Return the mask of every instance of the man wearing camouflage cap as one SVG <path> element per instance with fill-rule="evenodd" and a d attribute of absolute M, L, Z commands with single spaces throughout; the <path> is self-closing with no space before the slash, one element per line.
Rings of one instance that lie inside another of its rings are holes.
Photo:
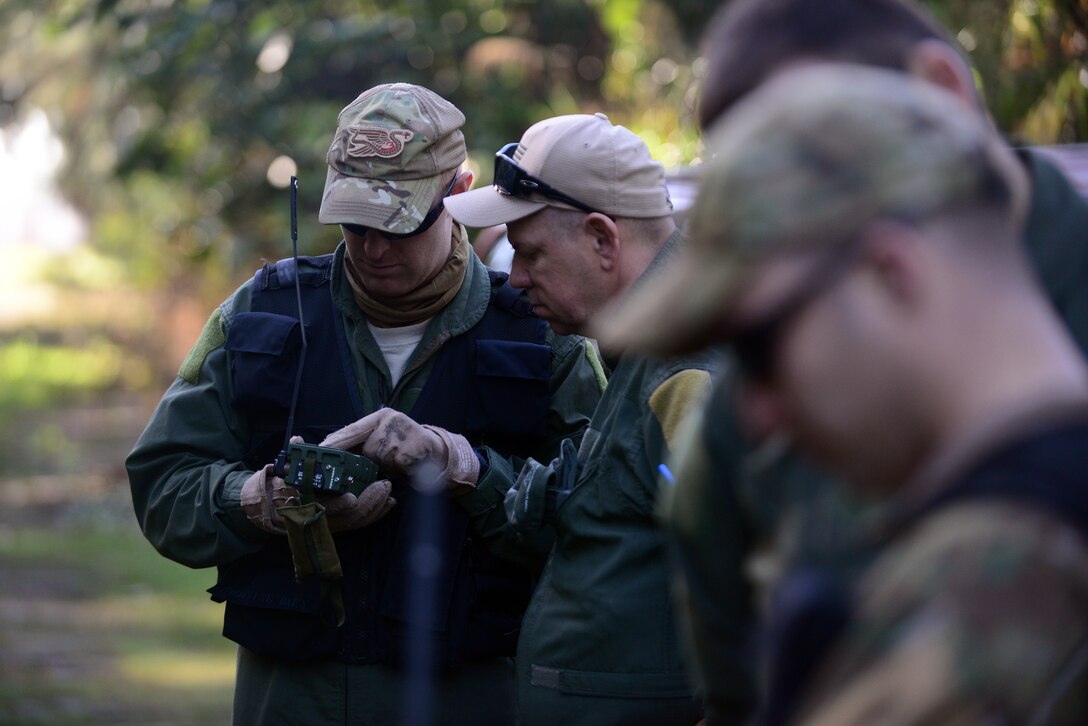
<path fill-rule="evenodd" d="M 507 724 L 513 719 L 513 656 L 520 620 L 550 541 L 496 556 L 487 549 L 505 544 L 483 515 L 513 484 L 507 457 L 555 457 L 563 440 L 579 438 L 602 391 L 596 352 L 582 337 L 553 335 L 503 275 L 487 270 L 472 253 L 464 229 L 444 213 L 443 200 L 470 187 L 472 174 L 459 170 L 466 157 L 460 110 L 425 88 L 399 83 L 371 88 L 342 110 L 327 158 L 329 169 L 318 219 L 339 226 L 344 238 L 333 254 L 268 264 L 215 311 L 127 461 L 136 513 L 146 535 L 164 555 L 190 566 L 220 568 L 212 599 L 226 603 L 224 635 L 240 644 L 234 710 L 235 723 L 398 723 L 435 717 L 435 723 Z M 344 494 L 318 493 L 314 503 L 279 477 L 273 464 L 288 434 L 334 449 L 351 450 L 363 442 L 400 455 L 383 458 L 379 481 Z M 302 568 L 317 551 L 315 574 Z"/>
<path fill-rule="evenodd" d="M 528 461 L 507 497 L 505 509 L 497 503 L 493 515 L 527 538 L 554 527 L 557 540 L 526 614 L 517 654 L 518 723 L 524 724 L 692 724 L 702 712 L 683 664 L 668 591 L 667 557 L 654 515 L 658 473 L 686 413 L 700 404 L 720 361 L 716 354 L 704 352 L 667 361 L 619 354 L 608 360 L 613 372 L 579 449 L 568 445 L 560 459 Z M 447 200 L 447 207 L 457 220 L 474 227 L 506 224 L 514 253 L 510 281 L 526 290 L 535 310 L 557 332 L 583 332 L 595 311 L 653 279 L 682 247 L 662 169 L 640 137 L 601 114 L 561 116 L 540 121 L 496 155 L 493 184 Z"/>
<path fill-rule="evenodd" d="M 678 482 L 662 505 L 662 514 L 677 554 L 680 603 L 710 724 L 741 722 L 755 702 L 749 637 L 761 603 L 784 568 L 811 565 L 833 570 L 847 583 L 869 562 L 874 550 L 864 538 L 864 524 L 879 508 L 837 485 L 830 475 L 794 456 L 781 437 L 764 435 L 758 419 L 742 421 L 737 417 L 735 375 L 725 375 L 701 413 L 706 425 L 688 427 L 670 464 Z M 923 4 L 910 0 L 733 0 L 723 5 L 709 25 L 702 42 L 707 68 L 699 89 L 698 120 L 705 132 L 728 116 L 737 103 L 782 70 L 822 61 L 842 61 L 895 69 L 954 93 L 965 107 L 983 116 L 986 112 L 968 55 Z M 1088 350 L 1088 235 L 1088 202 L 1042 150 L 1022 147 L 1015 151 L 1030 179 L 1030 211 L 1021 241 L 1044 291 L 1083 352 Z"/>
<path fill-rule="evenodd" d="M 854 490 L 889 504 L 871 535 L 879 544 L 877 558 L 849 592 L 821 571 L 793 572 L 777 589 L 767 641 L 770 657 L 763 723 L 1081 723 L 1088 713 L 1088 374 L 1076 345 L 1036 283 L 1020 242 L 1028 201 L 1028 179 L 1015 156 L 977 114 L 942 89 L 896 72 L 830 64 L 786 71 L 749 97 L 724 121 L 708 145 L 709 159 L 693 213 L 691 256 L 600 321 L 601 347 L 624 346 L 673 355 L 715 340 L 730 343 L 746 382 L 740 415 L 758 416 L 769 431 L 789 437 L 814 461 L 843 477 Z"/>

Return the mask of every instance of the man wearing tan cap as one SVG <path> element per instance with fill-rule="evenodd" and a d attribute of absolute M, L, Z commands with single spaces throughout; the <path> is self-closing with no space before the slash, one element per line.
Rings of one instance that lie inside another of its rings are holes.
<path fill-rule="evenodd" d="M 1088 712 L 1088 371 L 1076 345 L 1035 281 L 1021 242 L 1030 189 L 1023 166 L 982 118 L 950 93 L 901 73 L 828 63 L 785 72 L 737 106 L 708 144 L 708 160 L 693 213 L 690 255 L 600 320 L 601 344 L 675 355 L 715 340 L 730 344 L 744 381 L 741 416 L 758 414 L 771 432 L 789 438 L 812 460 L 841 476 L 856 491 L 889 504 L 868 537 L 878 545 L 876 558 L 854 587 L 844 589 L 835 574 L 820 570 L 791 573 L 777 588 L 768 638 L 769 658 L 762 724 L 1081 723 Z"/>
<path fill-rule="evenodd" d="M 619 354 L 609 359 L 613 372 L 579 450 L 566 445 L 563 456 L 546 465 L 530 460 L 507 496 L 505 513 L 496 505 L 495 517 L 506 517 L 523 538 L 553 527 L 557 537 L 549 562 L 533 596 L 518 643 L 517 668 L 519 724 L 681 724 L 698 722 L 702 711 L 683 666 L 669 598 L 666 554 L 654 517 L 659 465 L 665 460 L 683 417 L 703 399 L 719 357 L 706 352 L 668 361 Z M 477 228 L 505 222 L 514 251 L 510 282 L 526 290 L 535 310 L 556 332 L 583 332 L 595 311 L 653 279 L 683 245 L 673 220 L 662 167 L 637 135 L 597 114 L 561 116 L 538 122 L 496 155 L 493 184 L 446 200 L 446 207 L 458 221 Z"/>
<path fill-rule="evenodd" d="M 489 272 L 473 255 L 464 229 L 445 212 L 442 200 L 469 188 L 461 111 L 424 87 L 397 83 L 371 88 L 342 110 L 330 148 L 319 221 L 338 225 L 344 237 L 334 254 L 268 264 L 216 310 L 127 462 L 136 512 L 146 535 L 164 555 L 194 567 L 217 566 L 220 574 L 211 597 L 226 604 L 224 635 L 239 644 L 234 714 L 235 723 L 403 723 L 510 724 L 514 706 L 513 655 L 522 613 L 551 542 L 545 537 L 510 551 L 487 517 L 513 483 L 511 457 L 552 459 L 567 438 L 579 439 L 602 392 L 595 348 L 578 336 L 554 336 L 502 274 Z M 385 442 L 378 481 L 337 494 L 286 485 L 279 453 L 289 435 L 338 451 Z"/>

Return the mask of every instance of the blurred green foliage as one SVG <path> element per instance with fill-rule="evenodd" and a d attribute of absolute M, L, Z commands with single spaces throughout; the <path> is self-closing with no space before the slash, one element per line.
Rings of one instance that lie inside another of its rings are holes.
<path fill-rule="evenodd" d="M 324 157 L 338 111 L 367 86 L 397 80 L 422 83 L 449 98 L 466 112 L 471 165 L 480 184 L 489 180 L 492 153 L 538 119 L 561 113 L 603 111 L 643 136 L 668 168 L 697 161 L 700 143 L 693 119 L 700 73 L 699 39 L 718 3 L 694 0 L 273 0 L 261 3 L 223 0 L 0 0 L 0 127 L 23 120 L 32 109 L 43 109 L 68 150 L 61 181 L 65 194 L 90 220 L 90 243 L 99 255 L 122 265 L 122 288 L 198 299 L 205 311 L 261 263 L 289 253 L 287 177 L 294 171 L 300 178 L 300 252 L 321 254 L 338 241 L 337 231 L 317 224 L 316 215 L 325 176 Z M 970 54 L 997 125 L 1012 138 L 1035 144 L 1088 140 L 1088 0 L 928 0 L 929 5 Z M 37 351 L 33 370 L 50 371 L 53 352 Z M 107 376 L 116 363 L 88 366 L 84 376 Z M 2 353 L 2 361 L 31 355 L 18 346 Z M 58 385 L 45 374 L 36 386 Z"/>
<path fill-rule="evenodd" d="M 41 346 L 30 336 L 25 336 L 0 347 L 0 378 L 6 382 L 0 391 L 0 410 L 11 408 L 32 408 L 45 403 L 63 392 L 107 388 L 117 383 L 120 376 L 122 351 L 102 340 L 96 340 L 87 348 L 74 348 L 62 346 Z"/>
<path fill-rule="evenodd" d="M 4 296 L 0 332 L 0 438 L 17 434 L 26 438 L 24 453 L 39 451 L 55 460 L 71 449 L 48 437 L 48 432 L 29 427 L 19 412 L 45 410 L 58 403 L 89 404 L 110 391 L 136 392 L 159 386 L 154 370 L 166 353 L 143 336 L 153 318 L 151 296 L 139 296 L 126 282 L 127 270 L 122 260 L 87 244 L 60 255 L 33 248 L 16 248 L 5 253 L 6 265 L 0 269 L 0 290 Z M 0 473 L 5 472 L 7 447 L 0 445 Z"/>
<path fill-rule="evenodd" d="M 91 215 L 93 242 L 105 252 L 125 258 L 132 280 L 144 286 L 162 285 L 163 277 L 201 272 L 201 287 L 221 290 L 225 279 L 234 282 L 261 257 L 282 257 L 288 241 L 286 196 L 268 182 L 270 164 L 281 155 L 293 161 L 300 179 L 302 252 L 327 251 L 337 240 L 335 231 L 317 226 L 314 216 L 324 181 L 324 157 L 338 111 L 361 91 L 377 83 L 401 80 L 425 84 L 458 104 L 470 119 L 465 131 L 478 177 L 490 177 L 490 155 L 536 120 L 556 113 L 603 110 L 647 136 L 665 163 L 676 165 L 693 159 L 697 142 L 690 115 L 694 102 L 693 49 L 710 8 L 705 2 L 585 1 L 447 0 L 267 2 L 132 0 L 20 2 L 0 2 L 0 26 L 6 28 L 0 64 L 5 73 L 0 121 L 15 119 L 29 107 L 45 108 L 69 151 L 64 187 L 69 198 Z"/>

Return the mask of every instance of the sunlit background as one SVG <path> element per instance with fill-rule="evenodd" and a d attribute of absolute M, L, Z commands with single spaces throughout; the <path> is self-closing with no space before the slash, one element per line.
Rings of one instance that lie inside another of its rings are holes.
<path fill-rule="evenodd" d="M 290 248 L 287 181 L 300 177 L 300 252 L 327 253 L 340 237 L 316 222 L 327 148 L 339 110 L 369 85 L 398 80 L 421 83 L 446 96 L 465 112 L 471 166 L 480 184 L 489 182 L 493 153 L 537 120 L 561 113 L 601 111 L 640 134 L 677 180 L 699 161 L 700 145 L 693 118 L 702 71 L 698 42 L 717 3 L 688 0 L 394 0 L 383 2 L 316 0 L 249 2 L 218 0 L 0 0 L 0 255 L 0 540 L 0 723 L 220 722 L 228 718 L 233 651 L 218 635 L 219 607 L 206 602 L 211 573 L 190 572 L 157 557 L 135 530 L 121 461 L 212 308 L 265 260 L 285 256 Z M 1015 143 L 1065 146 L 1088 140 L 1088 0 L 936 0 L 927 2 L 968 51 L 997 126 Z"/>

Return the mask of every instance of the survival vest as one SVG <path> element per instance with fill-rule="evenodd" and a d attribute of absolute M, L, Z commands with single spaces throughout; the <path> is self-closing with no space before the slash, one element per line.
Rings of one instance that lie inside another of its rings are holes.
<path fill-rule="evenodd" d="M 218 583 L 210 590 L 213 600 L 226 603 L 224 635 L 257 654 L 286 659 L 330 658 L 350 663 L 400 663 L 409 644 L 429 643 L 428 662 L 451 667 L 462 661 L 514 654 L 520 621 L 532 591 L 533 579 L 528 572 L 497 559 L 473 539 L 467 516 L 449 499 L 423 496 L 405 482 L 393 480 L 396 506 L 384 519 L 359 530 L 334 535 L 344 575 L 341 585 L 347 620 L 339 629 L 327 603 L 322 605 L 317 578 L 296 582 L 286 537 L 271 537 L 261 551 L 219 567 Z M 545 343 L 546 323 L 535 317 L 520 291 L 508 285 L 506 274 L 490 271 L 491 299 L 483 318 L 472 329 L 447 341 L 437 353 L 425 386 L 408 414 L 417 422 L 439 426 L 464 435 L 475 446 L 485 444 L 504 455 L 524 453 L 545 434 L 550 395 L 551 347 Z M 301 347 L 295 283 L 296 265 L 291 258 L 261 268 L 254 277 L 251 311 L 234 318 L 225 346 L 232 353 L 233 406 L 244 412 L 253 427 L 246 463 L 255 470 L 274 460 L 282 446 Z M 366 415 L 356 382 L 343 322 L 330 293 L 334 255 L 298 259 L 307 346 L 293 432 L 311 443 Z M 411 585 L 421 516 L 429 532 L 439 532 L 436 584 L 422 610 Z"/>

